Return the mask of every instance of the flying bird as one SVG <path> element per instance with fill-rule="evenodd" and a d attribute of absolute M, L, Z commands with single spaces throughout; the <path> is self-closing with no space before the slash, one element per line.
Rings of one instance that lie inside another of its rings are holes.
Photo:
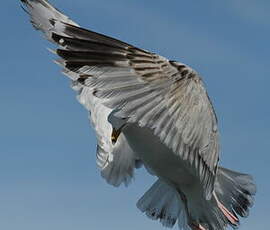
<path fill-rule="evenodd" d="M 165 227 L 173 227 L 177 222 L 181 230 L 225 230 L 229 226 L 236 228 L 239 224 L 239 217 L 247 217 L 256 192 L 256 187 L 251 176 L 226 169 L 219 165 L 219 137 L 217 117 L 203 82 L 199 74 L 189 66 L 180 62 L 170 60 L 157 54 L 133 46 L 124 42 L 83 28 L 63 14 L 45 0 L 21 0 L 25 10 L 29 15 L 34 28 L 43 32 L 47 40 L 57 45 L 57 49 L 51 51 L 61 57 L 55 62 L 63 67 L 63 73 L 72 80 L 72 87 L 78 94 L 78 100 L 89 112 L 89 117 L 97 136 L 97 164 L 101 171 L 101 175 L 110 185 L 117 186 L 123 184 L 128 185 L 133 178 L 135 169 L 144 166 L 150 174 L 155 175 L 158 179 L 137 203 L 137 207 L 149 217 L 160 221 Z"/>

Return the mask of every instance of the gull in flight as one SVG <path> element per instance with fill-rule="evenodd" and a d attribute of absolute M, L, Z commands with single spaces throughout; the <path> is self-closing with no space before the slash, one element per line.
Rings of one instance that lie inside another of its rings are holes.
<path fill-rule="evenodd" d="M 151 219 L 158 220 L 166 227 L 173 227 L 177 222 L 180 230 L 225 230 L 229 226 L 236 228 L 239 224 L 239 217 L 247 217 L 256 191 L 256 187 L 251 176 L 226 169 L 219 165 L 219 135 L 216 115 L 202 80 L 198 73 L 188 66 L 180 62 L 172 61 L 154 53 L 141 49 L 107 36 L 82 28 L 51 5 L 45 0 L 21 0 L 28 14 L 35 29 L 42 31 L 47 39 L 58 46 L 53 52 L 61 58 L 56 61 L 63 69 L 63 73 L 72 80 L 72 87 L 78 94 L 78 100 L 89 112 L 89 116 L 97 138 L 97 163 L 103 177 L 110 185 L 117 186 L 123 184 L 128 185 L 132 180 L 135 169 L 144 166 L 150 174 L 155 175 L 158 179 L 137 203 L 137 207 Z"/>

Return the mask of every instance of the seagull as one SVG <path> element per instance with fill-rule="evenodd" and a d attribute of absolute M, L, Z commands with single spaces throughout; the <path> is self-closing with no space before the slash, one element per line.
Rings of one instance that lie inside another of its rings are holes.
<path fill-rule="evenodd" d="M 137 207 L 151 219 L 159 220 L 163 226 L 171 228 L 177 223 L 181 230 L 225 230 L 230 226 L 234 228 L 240 226 L 239 217 L 248 217 L 249 209 L 253 204 L 256 187 L 250 175 L 236 172 L 219 166 L 219 137 L 217 117 L 201 77 L 197 72 L 187 65 L 180 62 L 170 60 L 157 54 L 136 47 L 116 39 L 82 28 L 54 7 L 47 0 L 21 0 L 23 9 L 27 12 L 35 29 L 40 30 L 44 34 L 46 39 L 57 45 L 57 50 L 50 50 L 61 58 L 54 61 L 61 66 L 65 75 L 71 80 L 73 89 L 77 92 L 78 101 L 87 109 L 91 123 L 96 133 L 97 143 L 97 164 L 101 172 L 101 176 L 112 186 L 130 185 L 136 169 L 144 166 L 150 174 L 159 178 L 152 186 L 137 202 Z"/>

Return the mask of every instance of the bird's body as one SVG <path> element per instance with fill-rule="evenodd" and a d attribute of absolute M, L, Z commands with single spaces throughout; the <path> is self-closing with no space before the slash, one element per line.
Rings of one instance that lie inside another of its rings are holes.
<path fill-rule="evenodd" d="M 135 153 L 143 162 L 146 167 L 154 174 L 167 184 L 175 188 L 175 192 L 178 196 L 178 202 L 183 202 L 187 209 L 193 210 L 190 218 L 196 223 L 201 222 L 197 218 L 203 214 L 207 207 L 217 203 L 214 197 L 207 201 L 203 195 L 203 187 L 200 183 L 200 179 L 192 171 L 186 162 L 178 157 L 167 147 L 155 136 L 149 128 L 142 128 L 137 125 L 131 125 L 123 130 L 126 139 Z M 186 199 L 187 200 L 191 201 L 185 204 Z"/>
<path fill-rule="evenodd" d="M 174 184 L 177 188 L 186 194 L 193 189 L 194 186 L 199 184 L 199 178 L 192 172 L 188 166 L 185 161 L 178 157 L 166 146 L 152 133 L 151 129 L 147 128 L 142 128 L 137 125 L 132 124 L 123 130 L 124 135 L 125 135 L 128 142 L 132 148 L 137 154 L 138 156 L 150 170 L 154 172 L 154 174 L 171 184 Z M 194 188 L 199 193 L 203 194 L 203 188 Z M 193 183 L 196 181 L 198 183 Z"/>
<path fill-rule="evenodd" d="M 98 144 L 97 151 L 97 163 L 105 180 L 116 187 L 122 184 L 128 185 L 131 181 L 135 169 L 144 165 L 149 173 L 157 176 L 158 180 L 144 195 L 137 203 L 137 207 L 148 216 L 153 219 L 159 219 L 164 226 L 171 227 L 178 221 L 180 229 L 223 230 L 229 225 L 235 227 L 240 223 L 237 215 L 246 217 L 256 191 L 255 186 L 250 176 L 225 169 L 219 166 L 219 135 L 216 115 L 201 78 L 197 72 L 183 63 L 171 61 L 161 56 L 106 36 L 84 29 L 57 10 L 45 0 L 21 0 L 25 5 L 30 16 L 33 26 L 44 33 L 46 38 L 59 47 L 55 52 L 61 59 L 56 62 L 63 67 L 63 71 L 72 81 L 74 90 L 78 91 L 78 100 L 89 112 L 91 121 L 97 135 Z"/>

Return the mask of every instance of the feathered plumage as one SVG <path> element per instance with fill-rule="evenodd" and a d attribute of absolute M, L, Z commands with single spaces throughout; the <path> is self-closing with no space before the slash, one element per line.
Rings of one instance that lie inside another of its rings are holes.
<path fill-rule="evenodd" d="M 225 229 L 227 225 L 237 226 L 239 221 L 236 214 L 245 217 L 248 213 L 248 209 L 252 204 L 252 198 L 255 193 L 255 186 L 249 176 L 218 167 L 219 153 L 219 138 L 216 115 L 203 83 L 198 73 L 183 63 L 171 61 L 161 56 L 98 33 L 84 29 L 53 7 L 45 0 L 21 0 L 24 4 L 34 27 L 44 33 L 47 39 L 59 46 L 55 52 L 61 58 L 55 62 L 63 67 L 63 71 L 72 81 L 74 90 L 78 91 L 78 100 L 90 112 L 90 119 L 96 132 L 98 141 L 97 152 L 97 163 L 101 170 L 101 174 L 111 185 L 118 186 L 122 183 L 129 185 L 135 169 L 144 164 L 149 171 L 160 178 L 140 200 L 137 205 L 139 209 L 154 219 L 160 219 L 161 223 L 168 227 L 172 227 L 178 219 L 179 228 L 207 229 L 212 230 Z"/>

